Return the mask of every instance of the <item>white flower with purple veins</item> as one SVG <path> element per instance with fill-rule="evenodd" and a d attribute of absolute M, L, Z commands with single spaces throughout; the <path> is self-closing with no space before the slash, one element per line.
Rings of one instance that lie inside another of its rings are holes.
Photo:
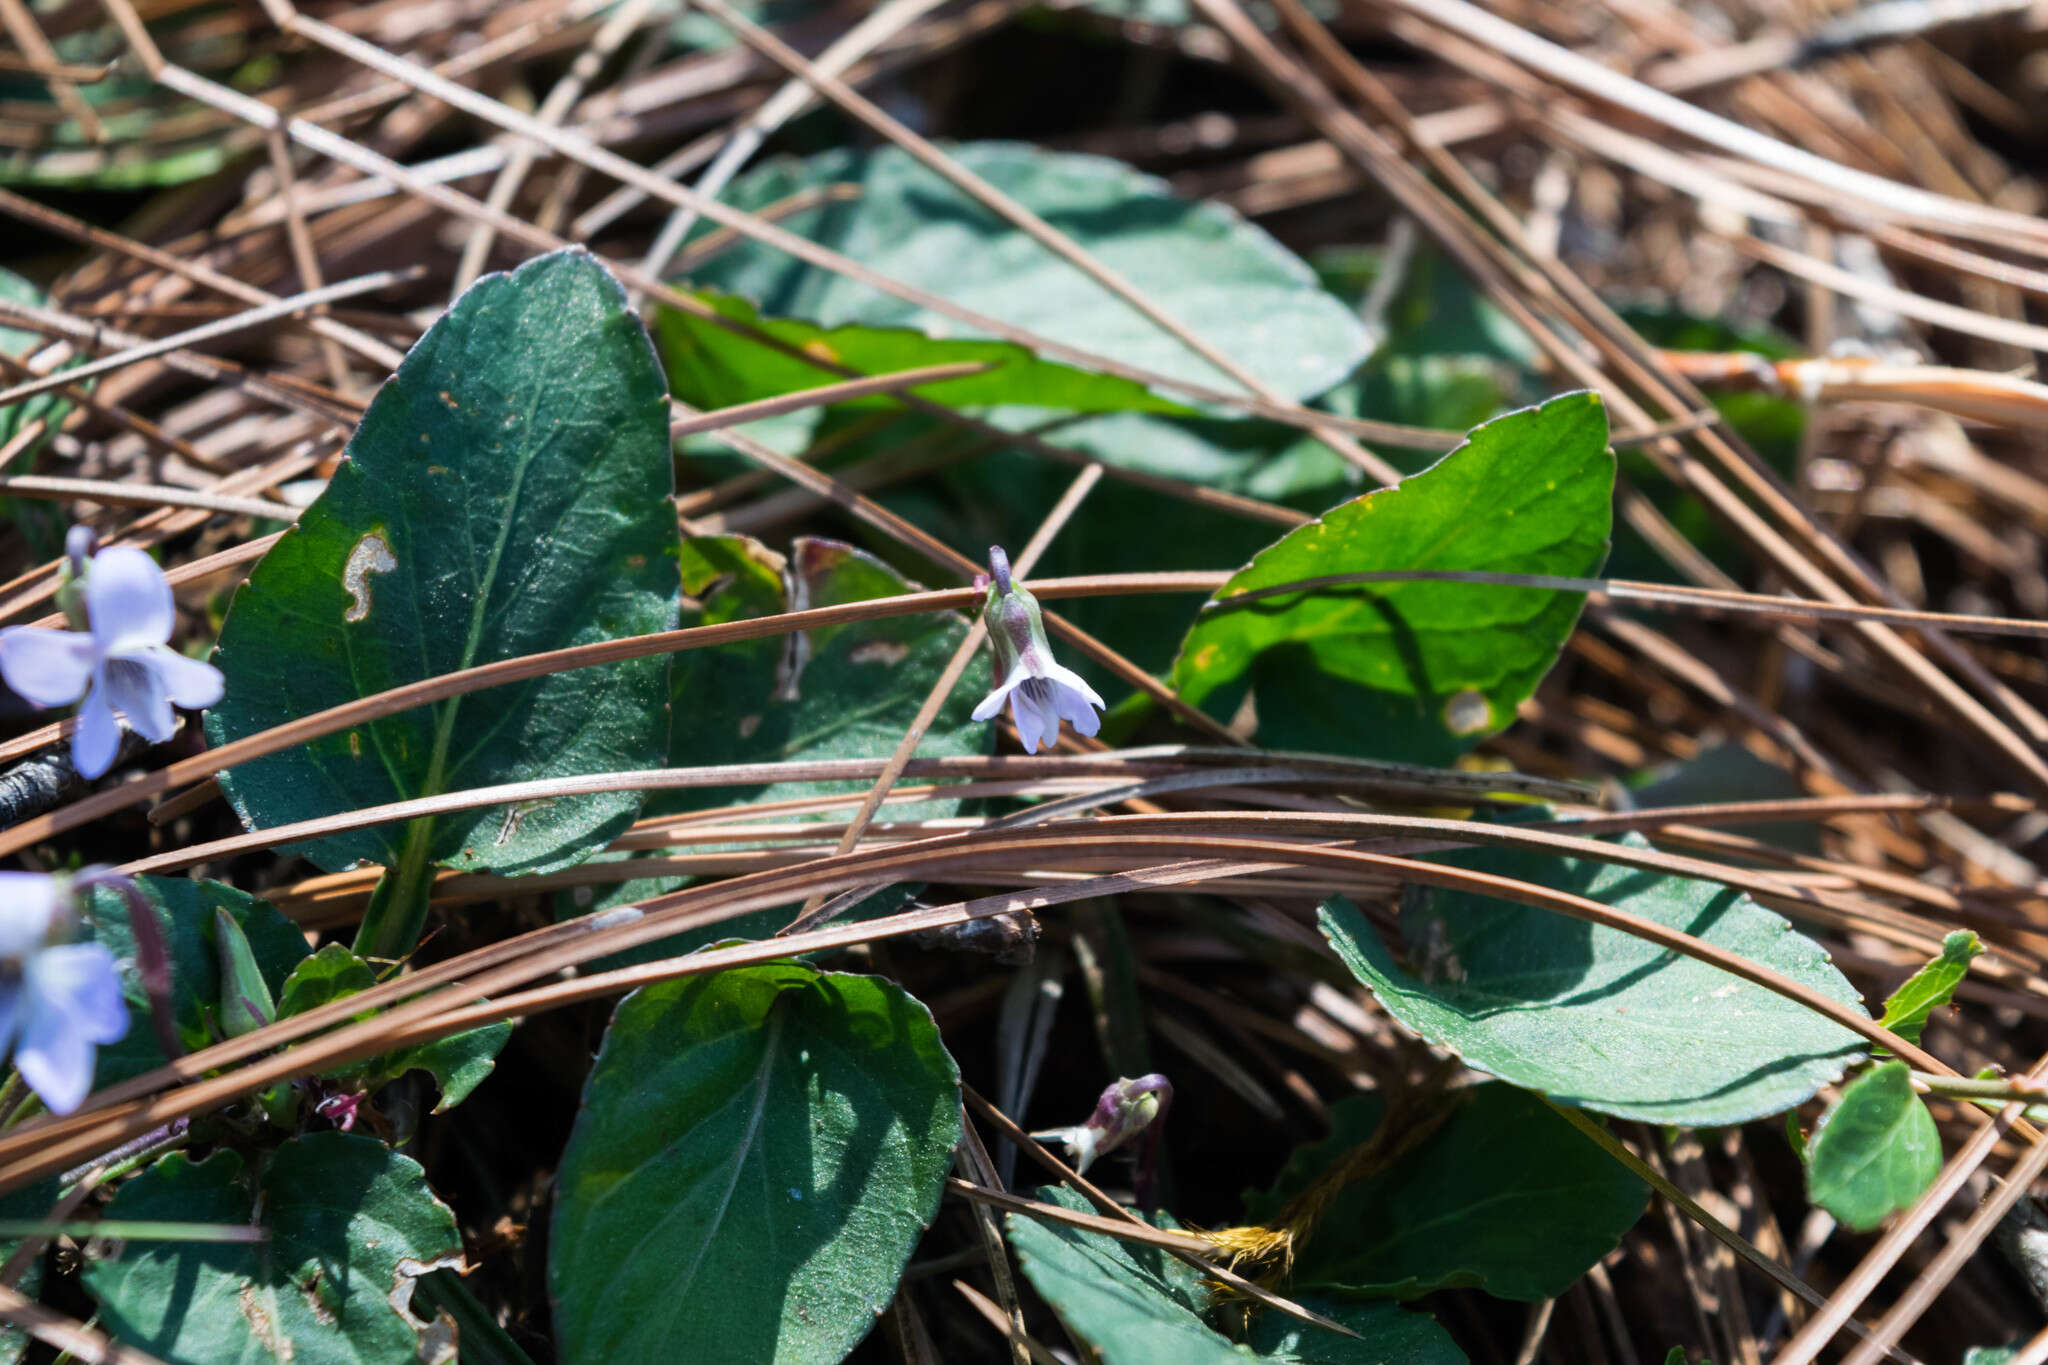
<path fill-rule="evenodd" d="M 74 535 L 71 560 L 74 573 L 82 577 L 85 630 L 65 631 L 23 626 L 0 632 L 0 674 L 14 692 L 41 708 L 64 705 L 84 698 L 73 737 L 72 758 L 81 776 L 99 778 L 112 765 L 121 739 L 116 710 L 126 716 L 131 727 L 153 744 L 169 740 L 177 729 L 173 705 L 197 710 L 218 702 L 223 692 L 223 676 L 211 665 L 182 656 L 167 645 L 176 619 L 172 594 L 164 574 L 141 549 L 123 546 L 108 547 L 86 560 L 83 546 Z"/>
<path fill-rule="evenodd" d="M 97 1047 L 122 1038 L 130 1019 L 114 957 L 103 943 L 68 941 L 78 919 L 72 883 L 59 878 L 24 872 L 0 872 L 0 1052 L 11 1048 L 18 1073 L 53 1113 L 66 1114 L 77 1108 L 92 1087 Z"/>
<path fill-rule="evenodd" d="M 1008 701 L 1022 744 L 1028 753 L 1055 745 L 1063 718 L 1082 736 L 1093 736 L 1099 732 L 1102 700 L 1078 674 L 1054 662 L 1045 636 L 1040 609 L 1033 594 L 1011 582 L 1009 559 L 1001 547 L 990 547 L 991 580 L 983 618 L 1002 680 L 973 710 L 974 720 L 989 721 Z"/>

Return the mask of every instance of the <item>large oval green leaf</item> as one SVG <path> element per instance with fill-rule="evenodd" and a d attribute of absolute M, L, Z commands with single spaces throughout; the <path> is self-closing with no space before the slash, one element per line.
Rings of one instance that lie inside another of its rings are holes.
<path fill-rule="evenodd" d="M 269 1235 L 263 1244 L 130 1242 L 114 1258 L 89 1264 L 83 1277 L 113 1335 L 173 1365 L 279 1365 L 293 1361 L 340 1365 L 391 1365 L 420 1358 L 420 1324 L 403 1310 L 418 1277 L 440 1266 L 460 1266 L 463 1248 L 450 1210 L 432 1195 L 418 1163 L 365 1136 L 328 1131 L 288 1140 L 252 1176 L 239 1153 L 222 1147 L 198 1163 L 182 1152 L 171 1154 L 123 1186 L 106 1213 L 114 1219 L 225 1224 L 261 1223 Z"/>
<path fill-rule="evenodd" d="M 1231 603 L 1254 590 L 1338 574 L 1407 570 L 1447 570 L 1583 576 L 1597 573 L 1607 552 L 1614 478 L 1604 410 L 1596 395 L 1579 392 L 1487 422 L 1431 469 L 1343 504 L 1264 550 L 1226 583 L 1186 635 L 1172 678 L 1182 698 L 1215 711 L 1234 708 L 1249 685 L 1259 718 L 1258 741 L 1273 748 L 1332 750 L 1405 761 L 1444 763 L 1506 725 L 1554 662 L 1578 617 L 1584 594 L 1547 589 L 1420 581 L 1349 584 Z"/>
<path fill-rule="evenodd" d="M 1262 231 L 1225 207 L 1179 200 L 1163 183 L 1106 158 L 1045 152 L 1022 144 L 987 142 L 949 146 L 949 155 L 1073 238 L 1173 317 L 1284 394 L 1300 398 L 1319 393 L 1347 375 L 1370 350 L 1369 336 L 1355 314 L 1320 288 L 1310 268 Z M 1049 338 L 1180 378 L 1234 392 L 1238 386 L 1126 303 L 897 148 L 868 152 L 830 151 L 800 162 L 779 160 L 735 182 L 723 197 L 739 209 L 758 210 L 808 190 L 851 184 L 859 193 L 789 215 L 781 224 L 893 277 Z M 961 324 L 775 250 L 750 244 L 722 252 L 691 272 L 693 282 L 748 296 L 764 314 L 838 326 L 917 327 L 940 336 L 960 335 Z"/>
<path fill-rule="evenodd" d="M 678 611 L 677 542 L 663 380 L 650 342 L 609 273 L 586 253 L 564 250 L 479 281 L 426 333 L 370 406 L 328 488 L 266 556 L 233 601 L 217 653 L 227 694 L 206 720 L 216 745 L 375 692 L 502 658 L 672 628 Z M 666 750 L 665 657 L 555 674 L 391 716 L 224 772 L 223 783 L 245 821 L 258 828 L 464 787 L 662 764 Z M 634 816 L 638 794 L 616 793 L 441 816 L 424 831 L 391 825 L 334 836 L 296 849 L 331 870 L 365 859 L 394 866 L 409 839 L 423 839 L 430 860 L 472 870 L 534 871 L 578 860 Z"/>
<path fill-rule="evenodd" d="M 1616 1246 L 1647 1206 L 1648 1187 L 1533 1094 L 1508 1085 L 1490 1082 L 1445 1098 L 1457 1108 L 1425 1140 L 1387 1165 L 1335 1192 L 1309 1239 L 1295 1250 L 1292 1283 L 1411 1298 L 1443 1288 L 1480 1288 L 1499 1297 L 1532 1302 L 1558 1296 Z M 1375 1133 L 1387 1112 L 1383 1097 L 1366 1095 L 1344 1099 L 1330 1109 L 1331 1136 L 1297 1148 L 1271 1190 L 1248 1200 L 1250 1217 L 1265 1221 Z"/>
<path fill-rule="evenodd" d="M 548 1266 L 564 1365 L 721 1365 L 837 1361 L 865 1335 L 894 1292 L 903 1264 L 936 1210 L 960 1125 L 957 1071 L 927 1010 L 891 982 L 783 963 L 673 981 L 642 989 L 620 1004 L 594 1069 L 559 1174 Z"/>
<path fill-rule="evenodd" d="M 1776 1113 L 1801 1103 L 1840 1075 L 1864 1051 L 1860 1036 L 1765 988 L 1622 932 L 1517 903 L 1418 887 L 1400 918 L 1410 969 L 1401 968 L 1360 911 L 1342 899 L 1325 903 L 1320 926 L 1347 965 L 1397 1019 L 1480 1070 L 1582 1108 L 1663 1124 L 1728 1125 Z M 1742 894 L 1711 883 L 1524 851 L 1485 849 L 1444 856 L 1458 866 L 1575 893 L 1693 935 L 1859 1008 L 1859 996 L 1818 945 Z"/>

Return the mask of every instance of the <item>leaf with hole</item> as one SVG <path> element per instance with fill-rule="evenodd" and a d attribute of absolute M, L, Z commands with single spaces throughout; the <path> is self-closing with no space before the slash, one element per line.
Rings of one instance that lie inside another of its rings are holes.
<path fill-rule="evenodd" d="M 1621 931 L 1519 903 L 1417 886 L 1400 914 L 1408 966 L 1400 966 L 1363 914 L 1342 898 L 1324 904 L 1320 927 L 1350 969 L 1398 1020 L 1481 1070 L 1571 1105 L 1652 1123 L 1726 1126 L 1795 1107 L 1835 1080 L 1864 1052 L 1860 1036 L 1774 991 Z M 1481 849 L 1435 858 L 1456 866 L 1575 894 L 1687 933 L 1855 1008 L 1859 996 L 1819 946 L 1746 896 L 1723 886 L 1604 863 L 1515 850 Z"/>
<path fill-rule="evenodd" d="M 233 600 L 216 660 L 226 677 L 226 697 L 206 718 L 216 746 L 376 692 L 496 660 L 673 628 L 678 608 L 677 539 L 663 381 L 650 343 L 607 270 L 573 249 L 479 280 L 424 336 L 372 402 L 328 488 L 265 557 Z M 661 765 L 667 748 L 666 658 L 655 657 L 551 674 L 383 717 L 223 772 L 222 783 L 247 823 L 259 828 L 468 787 Z M 331 871 L 363 859 L 396 867 L 405 856 L 471 870 L 538 871 L 581 860 L 634 818 L 641 797 L 628 791 L 457 813 L 352 831 L 293 847 Z"/>
<path fill-rule="evenodd" d="M 120 1340 L 174 1365 L 310 1360 L 343 1365 L 390 1365 L 414 1360 L 421 1352 L 420 1323 L 405 1311 L 416 1278 L 438 1267 L 462 1265 L 462 1244 L 452 1215 L 427 1187 L 420 1165 L 370 1137 L 327 1131 L 287 1140 L 256 1170 L 248 1170 L 240 1153 L 223 1147 L 199 1162 L 176 1151 L 122 1186 L 106 1213 L 112 1219 L 262 1226 L 269 1236 L 263 1243 L 132 1241 L 84 1270 L 85 1287 L 100 1304 L 102 1325 Z"/>
<path fill-rule="evenodd" d="M 1381 571 L 1438 570 L 1586 576 L 1598 573 L 1607 549 L 1615 473 L 1599 398 L 1579 392 L 1498 419 L 1474 430 L 1466 443 L 1420 474 L 1341 505 L 1269 546 L 1221 588 L 1189 629 L 1173 669 L 1173 685 L 1184 699 L 1226 719 L 1249 690 L 1258 716 L 1257 740 L 1267 747 L 1335 751 L 1394 760 L 1445 763 L 1506 725 L 1549 670 L 1578 618 L 1584 594 L 1543 588 L 1419 581 L 1333 585 L 1252 598 L 1256 591 L 1333 575 Z"/>
<path fill-rule="evenodd" d="M 1312 1234 L 1297 1248 L 1290 1283 L 1351 1293 L 1411 1297 L 1445 1288 L 1479 1288 L 1501 1298 L 1532 1302 L 1558 1296 L 1615 1247 L 1647 1206 L 1648 1187 L 1532 1093 L 1492 1081 L 1442 1097 L 1449 1116 L 1410 1115 L 1403 1122 L 1424 1129 L 1428 1136 L 1331 1193 Z M 1271 1189 L 1248 1199 L 1248 1217 L 1269 1224 L 1281 1210 L 1375 1136 L 1385 1119 L 1386 1103 L 1377 1095 L 1347 1097 L 1330 1108 L 1330 1136 L 1297 1148 Z"/>
<path fill-rule="evenodd" d="M 1221 205 L 1180 200 L 1160 182 L 1113 161 L 1000 141 L 950 145 L 948 155 L 1072 238 L 1178 322 L 1287 397 L 1313 396 L 1342 379 L 1367 354 L 1368 336 L 1354 314 L 1320 288 L 1310 269 L 1262 230 Z M 852 186 L 779 220 L 782 226 L 885 274 L 1047 338 L 1222 391 L 1240 392 L 1240 386 L 1113 293 L 893 146 L 869 152 L 829 151 L 801 161 L 775 161 L 732 183 L 723 198 L 734 207 L 755 212 L 799 195 Z M 799 262 L 779 250 L 743 243 L 690 268 L 691 282 L 747 297 L 766 315 L 807 320 L 822 326 L 913 327 L 944 338 L 962 335 L 964 325 L 846 277 Z"/>
<path fill-rule="evenodd" d="M 1912 1087 L 1909 1067 L 1901 1060 L 1879 1065 L 1849 1084 L 1823 1118 L 1805 1149 L 1807 1196 L 1855 1231 L 1876 1229 L 1891 1213 L 1911 1206 L 1941 1172 L 1942 1158 L 1940 1135 L 1930 1111 Z"/>
<path fill-rule="evenodd" d="M 675 980 L 639 990 L 620 1004 L 590 1077 L 558 1177 L 549 1255 L 556 1330 L 564 1365 L 838 1361 L 865 1335 L 889 1301 L 908 1255 L 936 1211 L 960 1125 L 958 1076 L 926 1008 L 888 981 L 779 963 Z"/>

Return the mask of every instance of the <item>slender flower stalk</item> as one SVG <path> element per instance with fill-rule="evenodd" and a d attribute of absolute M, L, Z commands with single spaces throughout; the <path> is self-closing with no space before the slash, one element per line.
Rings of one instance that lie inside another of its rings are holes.
<path fill-rule="evenodd" d="M 1008 701 L 1022 744 L 1028 753 L 1055 745 L 1063 718 L 1083 737 L 1098 734 L 1103 701 L 1079 675 L 1054 661 L 1044 632 L 1041 611 L 1033 594 L 1012 582 L 1007 554 L 1000 546 L 990 547 L 990 591 L 982 614 L 1001 681 L 972 711 L 974 720 L 989 721 Z"/>
<path fill-rule="evenodd" d="M 53 1114 L 74 1111 L 91 1090 L 98 1046 L 121 1039 L 130 1022 L 113 953 L 98 942 L 71 942 L 80 919 L 74 879 L 10 871 L 0 873 L 0 1050 L 11 1050 L 19 1074 Z"/>
<path fill-rule="evenodd" d="M 72 758 L 80 774 L 89 779 L 103 775 L 113 762 L 121 739 L 116 710 L 126 716 L 131 727 L 154 744 L 166 741 L 176 732 L 174 705 L 196 710 L 216 703 L 223 693 L 223 676 L 211 665 L 184 657 L 168 646 L 176 615 L 169 583 L 157 565 L 140 549 L 117 545 L 91 554 L 92 532 L 77 526 L 67 539 L 67 578 L 58 598 L 76 629 L 65 631 L 23 626 L 0 631 L 0 675 L 11 689 L 38 707 L 54 707 L 83 699 L 73 740 Z"/>

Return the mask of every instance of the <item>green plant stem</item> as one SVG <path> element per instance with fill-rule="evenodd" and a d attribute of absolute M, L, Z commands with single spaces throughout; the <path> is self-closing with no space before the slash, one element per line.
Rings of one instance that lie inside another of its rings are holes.
<path fill-rule="evenodd" d="M 409 826 L 407 840 L 396 867 L 387 868 L 371 894 L 352 950 L 368 960 L 400 961 L 415 949 L 426 921 L 428 897 L 434 870 L 430 856 L 431 820 L 416 820 Z"/>
<path fill-rule="evenodd" d="M 2002 1102 L 2048 1100 L 2048 1088 L 2040 1083 L 2023 1079 L 1951 1077 L 1916 1071 L 1911 1074 L 1916 1088 L 1930 1094 L 1957 1099 Z"/>

